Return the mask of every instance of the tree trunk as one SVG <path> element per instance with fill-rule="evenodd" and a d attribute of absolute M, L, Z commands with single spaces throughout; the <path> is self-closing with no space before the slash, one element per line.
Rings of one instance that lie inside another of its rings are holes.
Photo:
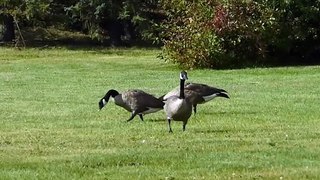
<path fill-rule="evenodd" d="M 5 42 L 10 42 L 14 40 L 15 39 L 14 22 L 13 17 L 10 15 L 4 15 L 2 16 L 3 22 L 3 26 L 4 28 L 2 33 L 1 31 L 2 35 L 2 41 Z"/>

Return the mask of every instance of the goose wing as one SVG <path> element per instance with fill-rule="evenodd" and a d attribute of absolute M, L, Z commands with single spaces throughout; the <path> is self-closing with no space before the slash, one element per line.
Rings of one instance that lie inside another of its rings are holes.
<path fill-rule="evenodd" d="M 207 84 L 192 83 L 188 83 L 185 85 L 185 89 L 188 90 L 190 90 L 198 93 L 203 96 L 206 96 L 214 94 L 223 92 L 228 93 L 225 90 L 221 89 L 206 85 Z"/>
<path fill-rule="evenodd" d="M 204 84 L 196 83 L 186 83 L 185 86 L 185 90 L 184 90 L 186 98 L 187 99 L 193 104 L 200 104 L 209 101 L 218 96 L 222 97 L 229 98 L 227 91 Z M 179 86 L 178 86 L 172 90 L 158 99 L 165 100 L 172 96 L 179 96 Z"/>
<path fill-rule="evenodd" d="M 174 96 L 179 96 L 180 92 L 179 88 L 180 88 L 178 85 L 177 87 L 171 90 L 171 91 L 164 95 L 159 98 L 160 99 L 164 101 L 166 101 L 169 97 Z"/>
<path fill-rule="evenodd" d="M 196 92 L 191 90 L 185 89 L 185 94 L 187 101 L 191 102 L 193 106 L 194 105 L 204 103 L 205 101 L 204 97 L 200 95 L 200 94 Z"/>
<path fill-rule="evenodd" d="M 206 85 L 207 84 L 191 83 L 187 83 L 185 87 L 186 90 L 189 90 L 197 93 L 201 96 L 202 96 L 205 101 L 209 101 L 218 96 L 222 97 L 229 98 L 227 91 L 221 89 Z"/>
<path fill-rule="evenodd" d="M 151 108 L 156 109 L 162 109 L 164 104 L 162 101 L 152 95 L 141 90 L 130 90 L 123 93 L 123 98 L 126 103 L 134 110 L 136 110 L 138 109 L 142 111 L 145 111 Z"/>
<path fill-rule="evenodd" d="M 186 89 L 184 90 L 186 99 L 193 104 L 196 104 L 201 103 L 205 101 L 202 97 L 198 92 L 194 91 L 191 89 Z M 160 97 L 159 99 L 163 100 L 164 101 L 165 101 L 172 97 L 178 97 L 180 93 L 180 90 L 178 85 L 177 87 L 172 90 L 166 94 Z"/>

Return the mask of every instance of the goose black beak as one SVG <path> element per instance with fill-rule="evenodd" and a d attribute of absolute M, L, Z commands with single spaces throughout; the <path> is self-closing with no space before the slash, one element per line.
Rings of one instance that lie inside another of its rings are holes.
<path fill-rule="evenodd" d="M 218 96 L 230 99 L 230 98 L 227 93 L 222 92 L 222 94 L 221 92 Z"/>

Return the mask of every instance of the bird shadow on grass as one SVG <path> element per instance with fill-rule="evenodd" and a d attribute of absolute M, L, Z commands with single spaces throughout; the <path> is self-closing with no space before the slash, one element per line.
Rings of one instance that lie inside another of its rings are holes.
<path fill-rule="evenodd" d="M 213 133 L 217 134 L 221 133 L 225 134 L 230 132 L 232 130 L 226 129 L 196 129 L 195 132 L 198 133 L 205 133 L 205 134 L 209 133 Z"/>
<path fill-rule="evenodd" d="M 148 119 L 147 121 L 156 123 L 161 122 L 166 122 L 166 119 L 164 118 L 155 118 L 151 119 Z"/>
<path fill-rule="evenodd" d="M 225 115 L 240 114 L 257 114 L 261 112 L 256 111 L 221 111 L 217 112 L 213 111 L 208 111 L 210 112 L 202 112 L 205 113 L 207 115 Z M 195 116 L 197 116 L 196 114 Z"/>

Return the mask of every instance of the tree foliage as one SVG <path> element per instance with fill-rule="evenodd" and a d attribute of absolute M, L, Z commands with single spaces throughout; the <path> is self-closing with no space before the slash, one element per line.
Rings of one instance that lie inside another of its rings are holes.
<path fill-rule="evenodd" d="M 36 23 L 44 20 L 43 18 L 47 16 L 49 14 L 50 10 L 50 4 L 53 0 L 30 0 L 26 1 L 18 0 L 3 0 L 1 4 L 0 5 L 1 9 L 0 10 L 0 14 L 8 14 L 12 16 L 17 20 L 23 20 L 29 23 L 35 25 L 39 25 Z"/>
<path fill-rule="evenodd" d="M 140 0 L 136 1 L 130 0 L 121 0 L 117 1 L 111 0 L 96 0 L 92 1 L 86 0 L 80 0 L 72 6 L 66 8 L 67 13 L 75 20 L 82 23 L 84 29 L 88 31 L 91 36 L 100 40 L 104 40 L 109 37 L 116 44 L 120 43 L 117 41 L 130 40 L 135 39 L 136 36 L 140 36 L 140 38 L 147 37 L 147 33 L 152 24 L 152 21 L 157 18 L 152 17 L 154 13 L 151 10 L 156 7 L 157 1 L 153 0 Z"/>
<path fill-rule="evenodd" d="M 316 61 L 320 62 L 319 50 L 320 46 L 320 1 L 318 0 L 310 1 L 312 0 L 302 0 L 300 1 L 288 1 L 276 4 L 273 10 L 277 12 L 277 21 L 278 29 L 277 33 L 272 34 L 275 36 L 274 40 L 271 44 L 274 52 L 277 57 L 281 57 L 283 59 L 289 59 L 288 56 L 295 59 L 300 58 L 300 61 L 310 63 L 310 61 Z M 318 53 L 318 57 L 311 57 L 313 53 Z"/>
<path fill-rule="evenodd" d="M 0 5 L 0 30 L 5 29 L 2 35 L 9 36 L 15 34 L 7 31 L 15 31 L 12 27 L 14 19 L 22 28 L 40 26 L 45 27 L 52 26 L 69 30 L 74 30 L 89 34 L 91 38 L 114 45 L 124 45 L 143 40 L 143 42 L 152 41 L 163 44 L 163 57 L 186 67 L 224 68 L 259 65 L 271 63 L 288 63 L 288 59 L 301 63 L 309 59 L 317 60 L 320 49 L 320 0 L 303 0 L 299 1 L 289 0 L 276 1 L 272 0 L 160 0 L 74 0 L 67 1 L 59 0 L 1 0 Z"/>
<path fill-rule="evenodd" d="M 216 68 L 248 66 L 266 64 L 276 59 L 278 62 L 293 56 L 303 61 L 307 51 L 316 43 L 319 45 L 319 24 L 320 20 L 319 5 L 319 1 L 270 1 L 266 0 L 254 1 L 245 1 L 231 0 L 227 1 L 211 0 L 200 0 L 196 1 L 180 0 L 162 0 L 162 6 L 168 18 L 162 25 L 163 30 L 164 48 L 164 58 L 178 63 L 186 67 L 207 67 Z"/>

